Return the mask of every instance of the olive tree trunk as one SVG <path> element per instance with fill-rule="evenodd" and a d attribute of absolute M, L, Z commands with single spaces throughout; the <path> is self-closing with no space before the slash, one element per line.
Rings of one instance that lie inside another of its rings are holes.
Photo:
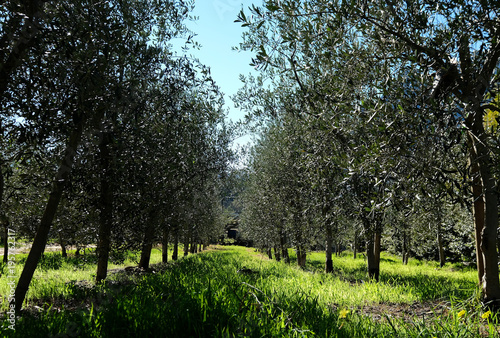
<path fill-rule="evenodd" d="M 326 226 L 326 248 L 325 252 L 326 256 L 325 265 L 325 273 L 329 273 L 333 272 L 333 263 L 332 259 L 333 249 L 333 239 L 331 225 L 328 220 Z"/>
<path fill-rule="evenodd" d="M 179 235 L 179 230 L 177 226 L 174 231 L 174 236 L 172 258 L 172 260 L 176 261 L 178 258 L 178 253 Z"/>
<path fill-rule="evenodd" d="M 306 262 L 306 258 L 307 254 L 305 248 L 301 245 L 297 245 L 296 251 L 298 267 L 305 268 Z"/>
<path fill-rule="evenodd" d="M 189 233 L 187 231 L 184 236 L 184 240 L 183 255 L 184 257 L 188 256 L 189 252 L 190 237 L 191 237 Z"/>
<path fill-rule="evenodd" d="M 287 244 L 286 239 L 283 230 L 283 228 L 280 232 L 280 247 L 282 254 L 283 259 L 286 264 L 290 264 L 290 258 L 288 252 Z"/>
<path fill-rule="evenodd" d="M 440 267 L 442 268 L 445 264 L 445 254 L 443 244 L 442 235 L 441 226 L 440 222 L 438 222 L 437 227 L 437 240 L 439 256 Z"/>
<path fill-rule="evenodd" d="M 167 225 L 165 225 L 163 229 L 162 244 L 162 261 L 163 263 L 167 263 L 168 261 L 168 252 L 169 232 L 169 226 Z"/>
<path fill-rule="evenodd" d="M 274 246 L 274 250 L 275 260 L 279 262 L 280 260 L 281 262 L 281 254 L 279 248 L 276 246 Z"/>
<path fill-rule="evenodd" d="M 380 267 L 380 254 L 381 229 L 378 224 L 371 225 L 369 219 L 363 219 L 366 231 L 366 235 L 367 265 L 369 278 L 378 282 L 379 281 Z"/>
<path fill-rule="evenodd" d="M 469 132 L 468 136 L 469 160 L 471 183 L 471 187 L 473 198 L 473 209 L 472 207 L 475 232 L 475 244 L 478 279 L 478 283 L 481 284 L 483 279 L 484 271 L 484 265 L 483 256 L 481 248 L 481 232 L 484 227 L 485 215 L 485 205 L 483 195 L 483 187 L 480 172 L 479 165 L 477 161 L 477 156 L 474 146 L 473 148 L 474 140 L 473 136 Z"/>
<path fill-rule="evenodd" d="M 112 181 L 113 179 L 112 156 L 111 152 L 109 148 L 112 141 L 112 135 L 108 132 L 103 132 L 101 141 L 99 145 L 99 151 L 101 171 L 100 188 L 100 214 L 98 234 L 98 239 L 96 251 L 98 257 L 96 277 L 96 282 L 99 283 L 106 279 L 111 241 L 111 235 L 113 219 L 113 194 Z"/>
<path fill-rule="evenodd" d="M 63 257 L 67 257 L 67 253 L 66 246 L 62 233 L 63 232 L 59 232 L 59 243 L 61 247 L 61 256 Z"/>
<path fill-rule="evenodd" d="M 149 266 L 152 248 L 155 236 L 155 223 L 156 219 L 155 215 L 156 215 L 155 211 L 151 211 L 147 220 L 147 224 L 145 230 L 144 237 L 141 250 L 141 255 L 138 267 L 145 270 L 149 269 Z"/>
<path fill-rule="evenodd" d="M 491 167 L 493 162 L 490 154 L 486 146 L 486 140 L 484 127 L 481 113 L 474 115 L 474 120 L 469 135 L 470 145 L 472 146 L 470 150 L 473 164 L 477 162 L 481 178 L 482 190 L 482 194 L 473 196 L 474 200 L 479 199 L 484 199 L 484 217 L 481 217 L 481 212 L 474 214 L 476 234 L 480 233 L 480 249 L 482 253 L 484 268 L 484 272 L 481 279 L 484 302 L 500 302 L 500 285 L 498 263 L 497 243 L 498 211 L 498 197 L 496 180 L 491 173 Z"/>
<path fill-rule="evenodd" d="M 354 234 L 353 252 L 353 259 L 355 259 L 357 258 L 358 242 L 358 231 L 356 230 Z"/>
<path fill-rule="evenodd" d="M 38 228 L 30 251 L 17 285 L 15 292 L 15 306 L 16 312 L 20 310 L 23 303 L 34 273 L 45 248 L 47 241 L 48 235 L 62 195 L 64 187 L 71 171 L 76 153 L 82 135 L 84 120 L 75 121 L 75 128 L 71 133 L 60 165 L 53 183 L 52 187 L 40 224 Z"/>

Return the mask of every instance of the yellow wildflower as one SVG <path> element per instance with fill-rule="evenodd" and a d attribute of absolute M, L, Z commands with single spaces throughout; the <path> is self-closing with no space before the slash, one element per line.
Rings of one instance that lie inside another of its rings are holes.
<path fill-rule="evenodd" d="M 490 316 L 491 315 L 491 311 L 488 311 L 484 313 L 483 312 L 482 317 L 484 319 L 488 319 Z"/>
<path fill-rule="evenodd" d="M 460 319 L 466 315 L 466 311 L 465 310 L 461 310 L 457 315 L 459 319 Z"/>
<path fill-rule="evenodd" d="M 350 310 L 342 309 L 339 314 L 339 318 L 343 319 L 347 317 L 347 316 L 350 312 Z"/>

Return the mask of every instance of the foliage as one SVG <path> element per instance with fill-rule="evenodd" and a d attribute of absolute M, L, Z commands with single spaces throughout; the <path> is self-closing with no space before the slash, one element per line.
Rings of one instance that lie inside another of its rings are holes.
<path fill-rule="evenodd" d="M 240 48 L 254 53 L 253 65 L 260 70 L 260 76 L 244 78 L 244 85 L 236 97 L 239 106 L 248 110 L 248 120 L 260 127 L 262 145 L 278 133 L 282 148 L 269 157 L 267 147 L 257 146 L 250 164 L 250 182 L 270 182 L 270 188 L 251 188 L 245 199 L 249 208 L 259 209 L 257 202 L 264 195 L 280 212 L 287 213 L 286 205 L 294 200 L 294 193 L 304 198 L 295 216 L 307 214 L 313 222 L 302 220 L 308 235 L 315 232 L 319 241 L 331 242 L 331 231 L 337 239 L 359 243 L 357 236 L 362 235 L 367 249 L 369 272 L 377 269 L 378 234 L 384 233 L 386 247 L 395 247 L 406 256 L 409 250 L 420 257 L 432 257 L 446 243 L 453 260 L 466 259 L 481 247 L 473 247 L 470 226 L 463 225 L 468 215 L 455 222 L 454 207 L 461 213 L 473 202 L 483 198 L 491 211 L 474 219 L 479 240 L 492 242 L 484 248 L 494 248 L 498 223 L 496 172 L 498 143 L 491 131 L 494 127 L 494 94 L 498 79 L 499 46 L 492 23 L 498 21 L 498 7 L 489 2 L 465 1 L 459 5 L 448 1 L 413 1 L 397 3 L 369 1 L 319 1 L 263 1 L 261 6 L 254 5 L 240 12 L 237 20 L 246 28 Z M 246 220 L 255 237 L 272 238 L 286 218 L 274 219 L 248 211 Z M 499 294 L 496 267 L 497 250 L 492 249 L 484 256 L 489 265 L 488 283 Z M 301 182 L 291 189 L 290 197 L 280 195 L 281 188 L 289 184 L 288 174 Z M 471 200 L 471 184 L 480 177 L 492 186 L 476 189 Z M 263 226 L 251 228 L 252 224 L 264 224 L 268 235 L 262 234 Z M 490 134 L 483 132 L 483 116 Z M 352 224 L 347 231 L 338 224 Z M 464 259 L 459 251 L 468 246 Z M 429 249 L 431 239 L 438 249 Z M 416 222 L 406 222 L 409 217 L 415 217 Z M 287 156 L 294 157 L 290 162 L 283 161 Z M 265 171 L 266 166 L 273 167 L 272 171 Z"/>

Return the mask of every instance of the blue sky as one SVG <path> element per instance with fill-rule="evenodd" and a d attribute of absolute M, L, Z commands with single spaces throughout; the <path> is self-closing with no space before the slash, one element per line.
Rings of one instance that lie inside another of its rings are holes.
<path fill-rule="evenodd" d="M 253 55 L 248 52 L 235 52 L 231 48 L 240 44 L 243 30 L 240 23 L 234 23 L 239 12 L 242 8 L 246 9 L 253 3 L 259 4 L 261 1 L 249 0 L 196 0 L 192 15 L 198 17 L 198 21 L 188 22 L 188 27 L 197 35 L 194 40 L 203 46 L 200 50 L 191 50 L 187 52 L 197 58 L 205 65 L 210 67 L 212 76 L 221 89 L 225 94 L 226 105 L 229 110 L 229 119 L 236 121 L 244 117 L 244 113 L 235 108 L 231 98 L 243 84 L 239 80 L 240 73 L 246 75 L 254 70 L 249 64 Z M 236 144 L 245 144 L 250 140 L 250 136 L 245 136 L 235 141 Z"/>

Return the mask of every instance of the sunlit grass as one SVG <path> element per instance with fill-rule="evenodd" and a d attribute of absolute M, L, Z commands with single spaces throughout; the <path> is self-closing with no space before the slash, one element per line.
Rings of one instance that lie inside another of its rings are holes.
<path fill-rule="evenodd" d="M 191 255 L 167 266 L 160 272 L 139 277 L 133 284 L 125 284 L 117 289 L 111 284 L 96 289 L 84 296 L 100 300 L 75 311 L 43 311 L 39 315 L 20 318 L 15 332 L 3 331 L 14 337 L 66 335 L 77 332 L 80 337 L 154 337 L 405 337 L 472 337 L 484 335 L 496 336 L 496 314 L 488 313 L 469 298 L 475 293 L 474 270 L 450 272 L 451 266 L 436 270 L 433 264 L 414 262 L 405 267 L 396 259 L 383 255 L 381 283 L 366 282 L 365 263 L 363 259 L 354 260 L 350 255 L 334 258 L 334 274 L 326 274 L 321 271 L 324 258 L 322 253 L 311 253 L 305 269 L 270 260 L 249 248 L 235 247 L 218 248 L 196 255 Z M 409 323 L 392 317 L 391 313 L 379 320 L 372 320 L 364 306 L 388 303 L 411 303 L 424 300 L 451 300 L 447 313 L 423 318 L 414 317 Z M 452 292 L 450 285 L 461 284 L 464 291 Z M 57 288 L 40 293 L 57 293 Z"/>
<path fill-rule="evenodd" d="M 73 296 L 74 288 L 71 282 L 78 282 L 87 281 L 90 285 L 95 284 L 96 264 L 96 256 L 94 250 L 92 249 L 76 258 L 73 251 L 68 251 L 68 258 L 63 258 L 59 252 L 48 252 L 44 254 L 35 272 L 26 296 L 26 305 L 31 304 L 33 300 L 45 302 L 50 302 L 57 298 L 64 298 Z M 0 269 L 1 273 L 0 282 L 0 295 L 6 295 L 11 291 L 7 281 L 15 280 L 16 285 L 22 271 L 23 266 L 28 254 L 20 253 L 15 255 L 15 278 L 11 279 L 6 277 L 10 274 L 6 266 L 2 265 Z M 139 253 L 128 253 L 124 258 L 123 262 L 115 263 L 110 261 L 108 265 L 108 271 L 129 266 L 133 266 L 137 265 L 139 258 Z M 151 259 L 150 264 L 155 264 L 162 261 L 161 250 L 153 249 L 151 255 Z M 2 301 L 0 311 L 5 311 L 9 302 Z M 113 280 L 116 276 L 109 274 L 108 280 Z"/>

